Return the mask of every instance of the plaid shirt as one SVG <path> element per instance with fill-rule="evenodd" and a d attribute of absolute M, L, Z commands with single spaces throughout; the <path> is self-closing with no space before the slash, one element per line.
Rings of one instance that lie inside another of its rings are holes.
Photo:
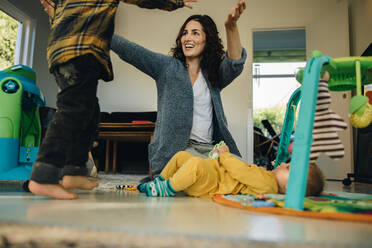
<path fill-rule="evenodd" d="M 67 62 L 72 59 L 82 55 L 93 54 L 103 66 L 103 73 L 101 77 L 104 81 L 109 81 L 113 79 L 113 75 L 111 62 L 109 54 L 111 40 L 114 30 L 114 18 L 120 1 L 131 4 L 134 4 L 142 8 L 148 8 L 150 9 L 157 8 L 170 11 L 184 6 L 183 0 L 55 0 L 55 9 L 54 13 L 50 19 L 51 25 L 51 33 L 49 37 L 47 52 L 47 56 L 49 68 L 51 72 L 56 65 Z"/>

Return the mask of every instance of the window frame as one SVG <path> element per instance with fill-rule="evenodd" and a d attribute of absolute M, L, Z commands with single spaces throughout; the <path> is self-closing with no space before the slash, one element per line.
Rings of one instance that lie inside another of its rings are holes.
<path fill-rule="evenodd" d="M 21 64 L 28 66 L 32 68 L 35 43 L 36 25 L 36 20 L 29 15 L 24 11 L 15 5 L 6 0 L 0 0 L 0 9 L 7 14 L 19 22 L 15 53 L 14 60 L 14 65 Z"/>

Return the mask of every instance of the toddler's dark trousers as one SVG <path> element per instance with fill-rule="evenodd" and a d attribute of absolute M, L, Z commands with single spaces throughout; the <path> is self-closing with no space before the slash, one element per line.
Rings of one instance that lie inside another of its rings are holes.
<path fill-rule="evenodd" d="M 52 120 L 49 125 L 44 139 L 41 144 L 37 158 L 33 166 L 33 170 L 31 175 L 31 179 L 39 183 L 48 184 L 57 184 L 60 178 L 66 175 L 87 175 L 86 162 L 88 158 L 88 151 L 93 141 L 99 120 L 100 109 L 97 96 L 97 87 L 101 69 L 99 62 L 95 59 L 93 55 L 86 55 L 75 58 L 66 63 L 56 66 L 53 71 L 59 90 L 57 97 L 57 110 Z"/>

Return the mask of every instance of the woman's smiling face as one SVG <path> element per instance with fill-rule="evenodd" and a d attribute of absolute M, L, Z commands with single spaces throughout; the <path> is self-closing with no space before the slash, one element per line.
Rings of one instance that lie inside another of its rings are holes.
<path fill-rule="evenodd" d="M 195 20 L 191 20 L 191 21 L 187 23 L 181 37 L 182 49 L 184 54 L 186 58 L 192 58 L 201 57 L 202 54 L 204 50 L 206 43 L 206 35 L 201 24 Z"/>

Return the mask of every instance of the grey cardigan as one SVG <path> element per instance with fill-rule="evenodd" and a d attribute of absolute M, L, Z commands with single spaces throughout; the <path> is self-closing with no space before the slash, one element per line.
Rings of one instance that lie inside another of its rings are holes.
<path fill-rule="evenodd" d="M 137 68 L 151 77 L 155 80 L 158 93 L 157 98 L 157 117 L 153 140 L 149 145 L 149 159 L 150 165 L 154 173 L 160 173 L 172 156 L 179 151 L 185 150 L 188 144 L 193 123 L 193 91 L 188 72 L 182 62 L 172 57 L 153 52 L 126 39 L 114 34 L 111 44 L 111 48 L 121 59 Z M 210 90 L 213 107 L 213 139 L 216 143 L 222 140 L 227 144 L 231 152 L 240 156 L 239 151 L 228 129 L 226 120 L 223 109 L 220 93 L 221 90 L 232 82 L 242 72 L 246 58 L 246 52 L 243 48 L 242 58 L 236 61 L 229 59 L 227 54 L 221 63 L 218 77 L 220 88 L 211 87 L 206 71 L 202 71 Z"/>

